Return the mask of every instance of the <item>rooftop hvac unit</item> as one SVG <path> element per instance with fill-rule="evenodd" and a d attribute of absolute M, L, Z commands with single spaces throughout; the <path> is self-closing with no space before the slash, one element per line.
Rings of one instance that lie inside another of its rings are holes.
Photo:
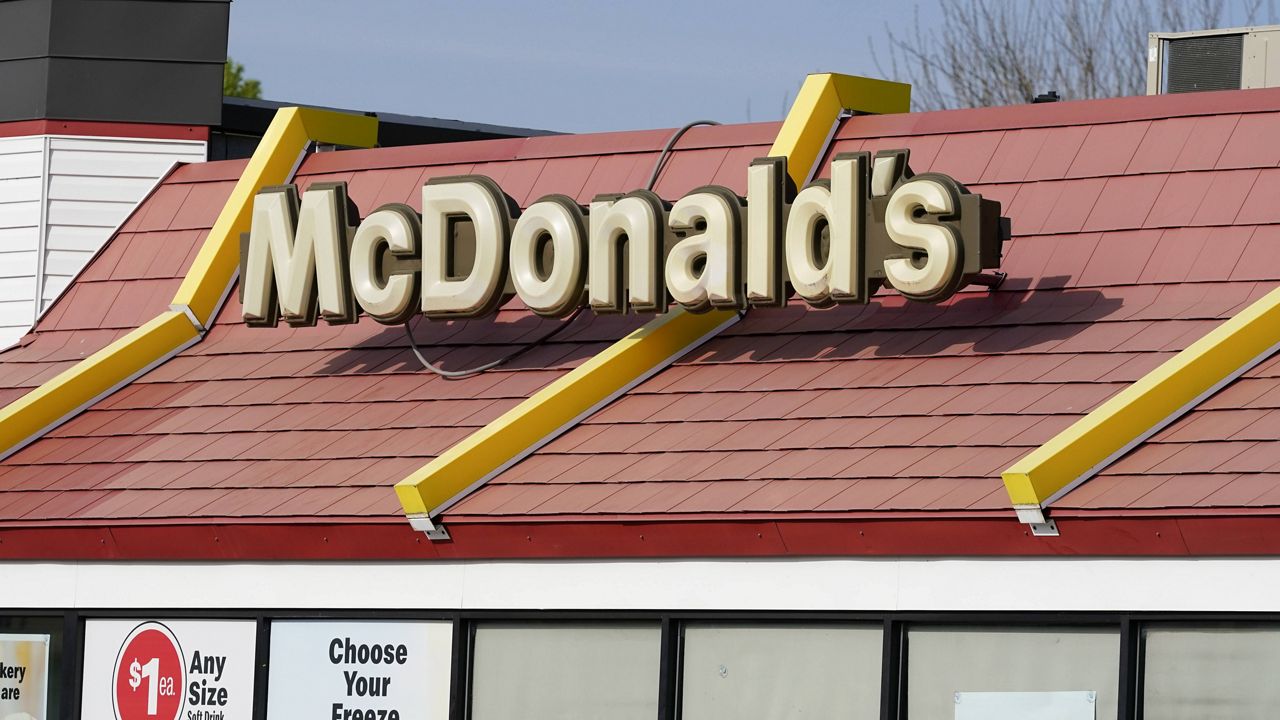
<path fill-rule="evenodd" d="M 1264 26 L 1172 33 L 1149 33 L 1147 94 L 1159 94 L 1280 86 L 1280 26 Z"/>

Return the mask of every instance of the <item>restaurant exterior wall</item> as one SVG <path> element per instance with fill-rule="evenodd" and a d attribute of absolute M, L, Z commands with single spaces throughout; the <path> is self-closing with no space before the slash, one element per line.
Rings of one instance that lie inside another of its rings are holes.
<path fill-rule="evenodd" d="M 1268 678 L 1280 665 L 1274 636 L 1280 626 L 1280 562 L 1270 557 L 1216 558 L 1206 547 L 1247 555 L 1274 551 L 1269 515 L 1168 517 L 1132 511 L 1090 520 L 1087 514 L 1054 514 L 1061 523 L 1018 524 L 1005 500 L 970 516 L 921 503 L 884 515 L 779 517 L 667 513 L 558 521 L 551 513 L 446 513 L 441 528 L 420 490 L 436 491 L 429 472 L 399 486 L 422 507 L 405 506 L 414 522 L 370 511 L 319 513 L 332 505 L 298 505 L 269 518 L 254 501 L 226 501 L 224 515 L 207 511 L 198 492 L 234 491 L 296 503 L 302 489 L 270 474 L 271 488 L 213 478 L 214 460 L 187 445 L 215 431 L 184 429 L 169 444 L 175 456 L 134 455 L 132 447 L 99 463 L 128 466 L 139 475 L 126 481 L 113 466 L 89 484 L 67 475 L 51 510 L 42 510 L 57 462 L 41 465 L 62 438 L 35 421 L 12 442 L 52 442 L 12 461 L 30 475 L 14 484 L 38 518 L 15 517 L 1 538 L 0 581 L 0 647 L 44 639 L 45 660 L 0 668 L 0 697 L 32 694 L 25 678 L 49 677 L 45 712 L 61 718 L 225 720 L 313 716 L 354 719 L 785 717 L 795 713 L 862 718 L 1025 718 L 1034 706 L 1067 718 L 1206 718 L 1259 716 L 1275 704 Z M 187 332 L 180 340 L 215 354 L 225 335 L 270 336 L 216 318 L 235 273 L 236 222 L 219 219 L 203 268 L 157 319 Z M 236 180 L 217 167 L 186 171 L 236 187 L 222 214 L 233 220 L 251 205 L 253 187 L 290 180 L 314 123 L 333 122 L 321 114 L 285 110 L 279 134 L 289 138 Z M 105 395 L 180 351 L 160 346 L 107 350 L 139 363 L 114 378 L 80 365 Z M 462 493 L 524 457 L 472 445 L 475 464 L 455 477 Z M 390 483 L 376 485 L 367 466 L 350 474 L 328 467 L 307 477 L 353 494 L 343 483 L 369 481 L 368 495 L 390 500 Z M 109 514 L 85 518 L 84 505 L 58 505 L 98 486 L 122 496 Z M 64 393 L 53 423 L 83 419 L 94 396 Z M 147 465 L 180 465 L 193 474 L 151 485 Z M 105 417 L 111 437 L 160 435 Z M 98 438 L 71 435 L 84 449 L 61 451 L 85 465 Z M 628 388 L 606 370 L 602 404 Z M 152 515 L 158 495 L 196 504 Z M 346 118 L 369 145 L 376 136 L 369 118 Z M 182 407 L 186 416 L 203 422 L 213 409 Z M 291 465 L 306 459 L 266 453 L 260 459 Z M 565 400 L 557 411 L 576 422 L 582 415 Z M 430 172 L 410 164 L 408 186 Z M 413 427 L 413 445 L 435 432 Z M 354 387 L 355 379 L 329 375 L 325 380 Z M 289 339 L 309 343 L 309 327 Z M 231 373 L 206 370 L 210 383 Z M 246 508 L 263 516 L 229 517 Z M 1099 135 L 1116 131 L 1110 116 Z"/>
<path fill-rule="evenodd" d="M 177 678 L 189 716 L 267 720 L 307 716 L 392 717 L 449 718 L 777 718 L 804 712 L 824 717 L 883 718 L 1020 717 L 1030 702 L 1046 702 L 1072 718 L 1230 718 L 1263 716 L 1277 699 L 1266 675 L 1280 668 L 1280 606 L 1276 602 L 1280 562 L 1272 559 L 1020 559 L 869 559 L 406 563 L 6 563 L 0 633 L 42 631 L 51 637 L 50 718 L 115 718 L 112 697 L 138 698 L 128 676 L 135 638 L 146 631 L 172 633 L 180 648 L 181 672 L 160 662 L 157 678 Z M 1239 587 L 1228 599 L 1214 588 Z"/>

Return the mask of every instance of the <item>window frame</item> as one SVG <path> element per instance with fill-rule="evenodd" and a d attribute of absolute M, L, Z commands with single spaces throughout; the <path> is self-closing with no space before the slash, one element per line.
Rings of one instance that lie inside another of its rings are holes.
<path fill-rule="evenodd" d="M 453 623 L 449 720 L 468 720 L 474 625 L 487 621 L 546 622 L 657 622 L 661 629 L 658 720 L 680 720 L 680 689 L 683 625 L 689 622 L 739 624 L 811 624 L 826 621 L 882 624 L 883 632 L 880 720 L 906 720 L 906 635 L 909 625 L 924 625 L 1025 627 L 1074 625 L 1118 628 L 1120 633 L 1119 720 L 1142 720 L 1142 633 L 1146 627 L 1199 627 L 1280 624 L 1280 613 L 1214 613 L 1003 611 L 913 612 L 773 611 L 585 610 L 561 611 L 525 610 L 455 610 L 415 609 L 393 610 L 250 608 L 236 609 L 2 608 L 0 616 L 62 617 L 62 668 L 55 680 L 64 690 L 64 700 L 57 720 L 75 720 L 80 717 L 84 621 L 115 618 L 250 619 L 257 621 L 258 637 L 253 720 L 266 720 L 266 698 L 271 623 L 278 620 L 320 619 L 331 620 L 433 620 Z"/>

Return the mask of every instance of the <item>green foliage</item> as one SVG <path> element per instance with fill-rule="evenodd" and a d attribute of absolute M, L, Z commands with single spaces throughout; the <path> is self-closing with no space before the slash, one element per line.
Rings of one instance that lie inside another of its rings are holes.
<path fill-rule="evenodd" d="M 228 58 L 224 68 L 223 96 L 240 97 L 252 99 L 260 99 L 262 95 L 262 90 L 260 81 L 256 79 L 244 79 L 244 66 Z"/>

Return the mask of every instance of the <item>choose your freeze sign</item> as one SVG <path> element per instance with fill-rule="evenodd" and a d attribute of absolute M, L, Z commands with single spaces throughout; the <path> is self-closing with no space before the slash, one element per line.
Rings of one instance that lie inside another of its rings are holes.
<path fill-rule="evenodd" d="M 272 623 L 268 704 L 268 720 L 288 720 L 294 718 L 322 718 L 326 720 L 444 720 L 448 715 L 452 627 L 446 622 L 353 621 L 349 622 L 291 621 Z"/>
<path fill-rule="evenodd" d="M 45 720 L 48 676 L 48 659 L 49 635 L 0 634 L 0 720 L 12 718 L 23 720 Z"/>
<path fill-rule="evenodd" d="M 252 717 L 256 636 L 255 621 L 132 620 L 91 620 L 86 623 L 82 704 L 82 720 L 248 720 Z"/>

